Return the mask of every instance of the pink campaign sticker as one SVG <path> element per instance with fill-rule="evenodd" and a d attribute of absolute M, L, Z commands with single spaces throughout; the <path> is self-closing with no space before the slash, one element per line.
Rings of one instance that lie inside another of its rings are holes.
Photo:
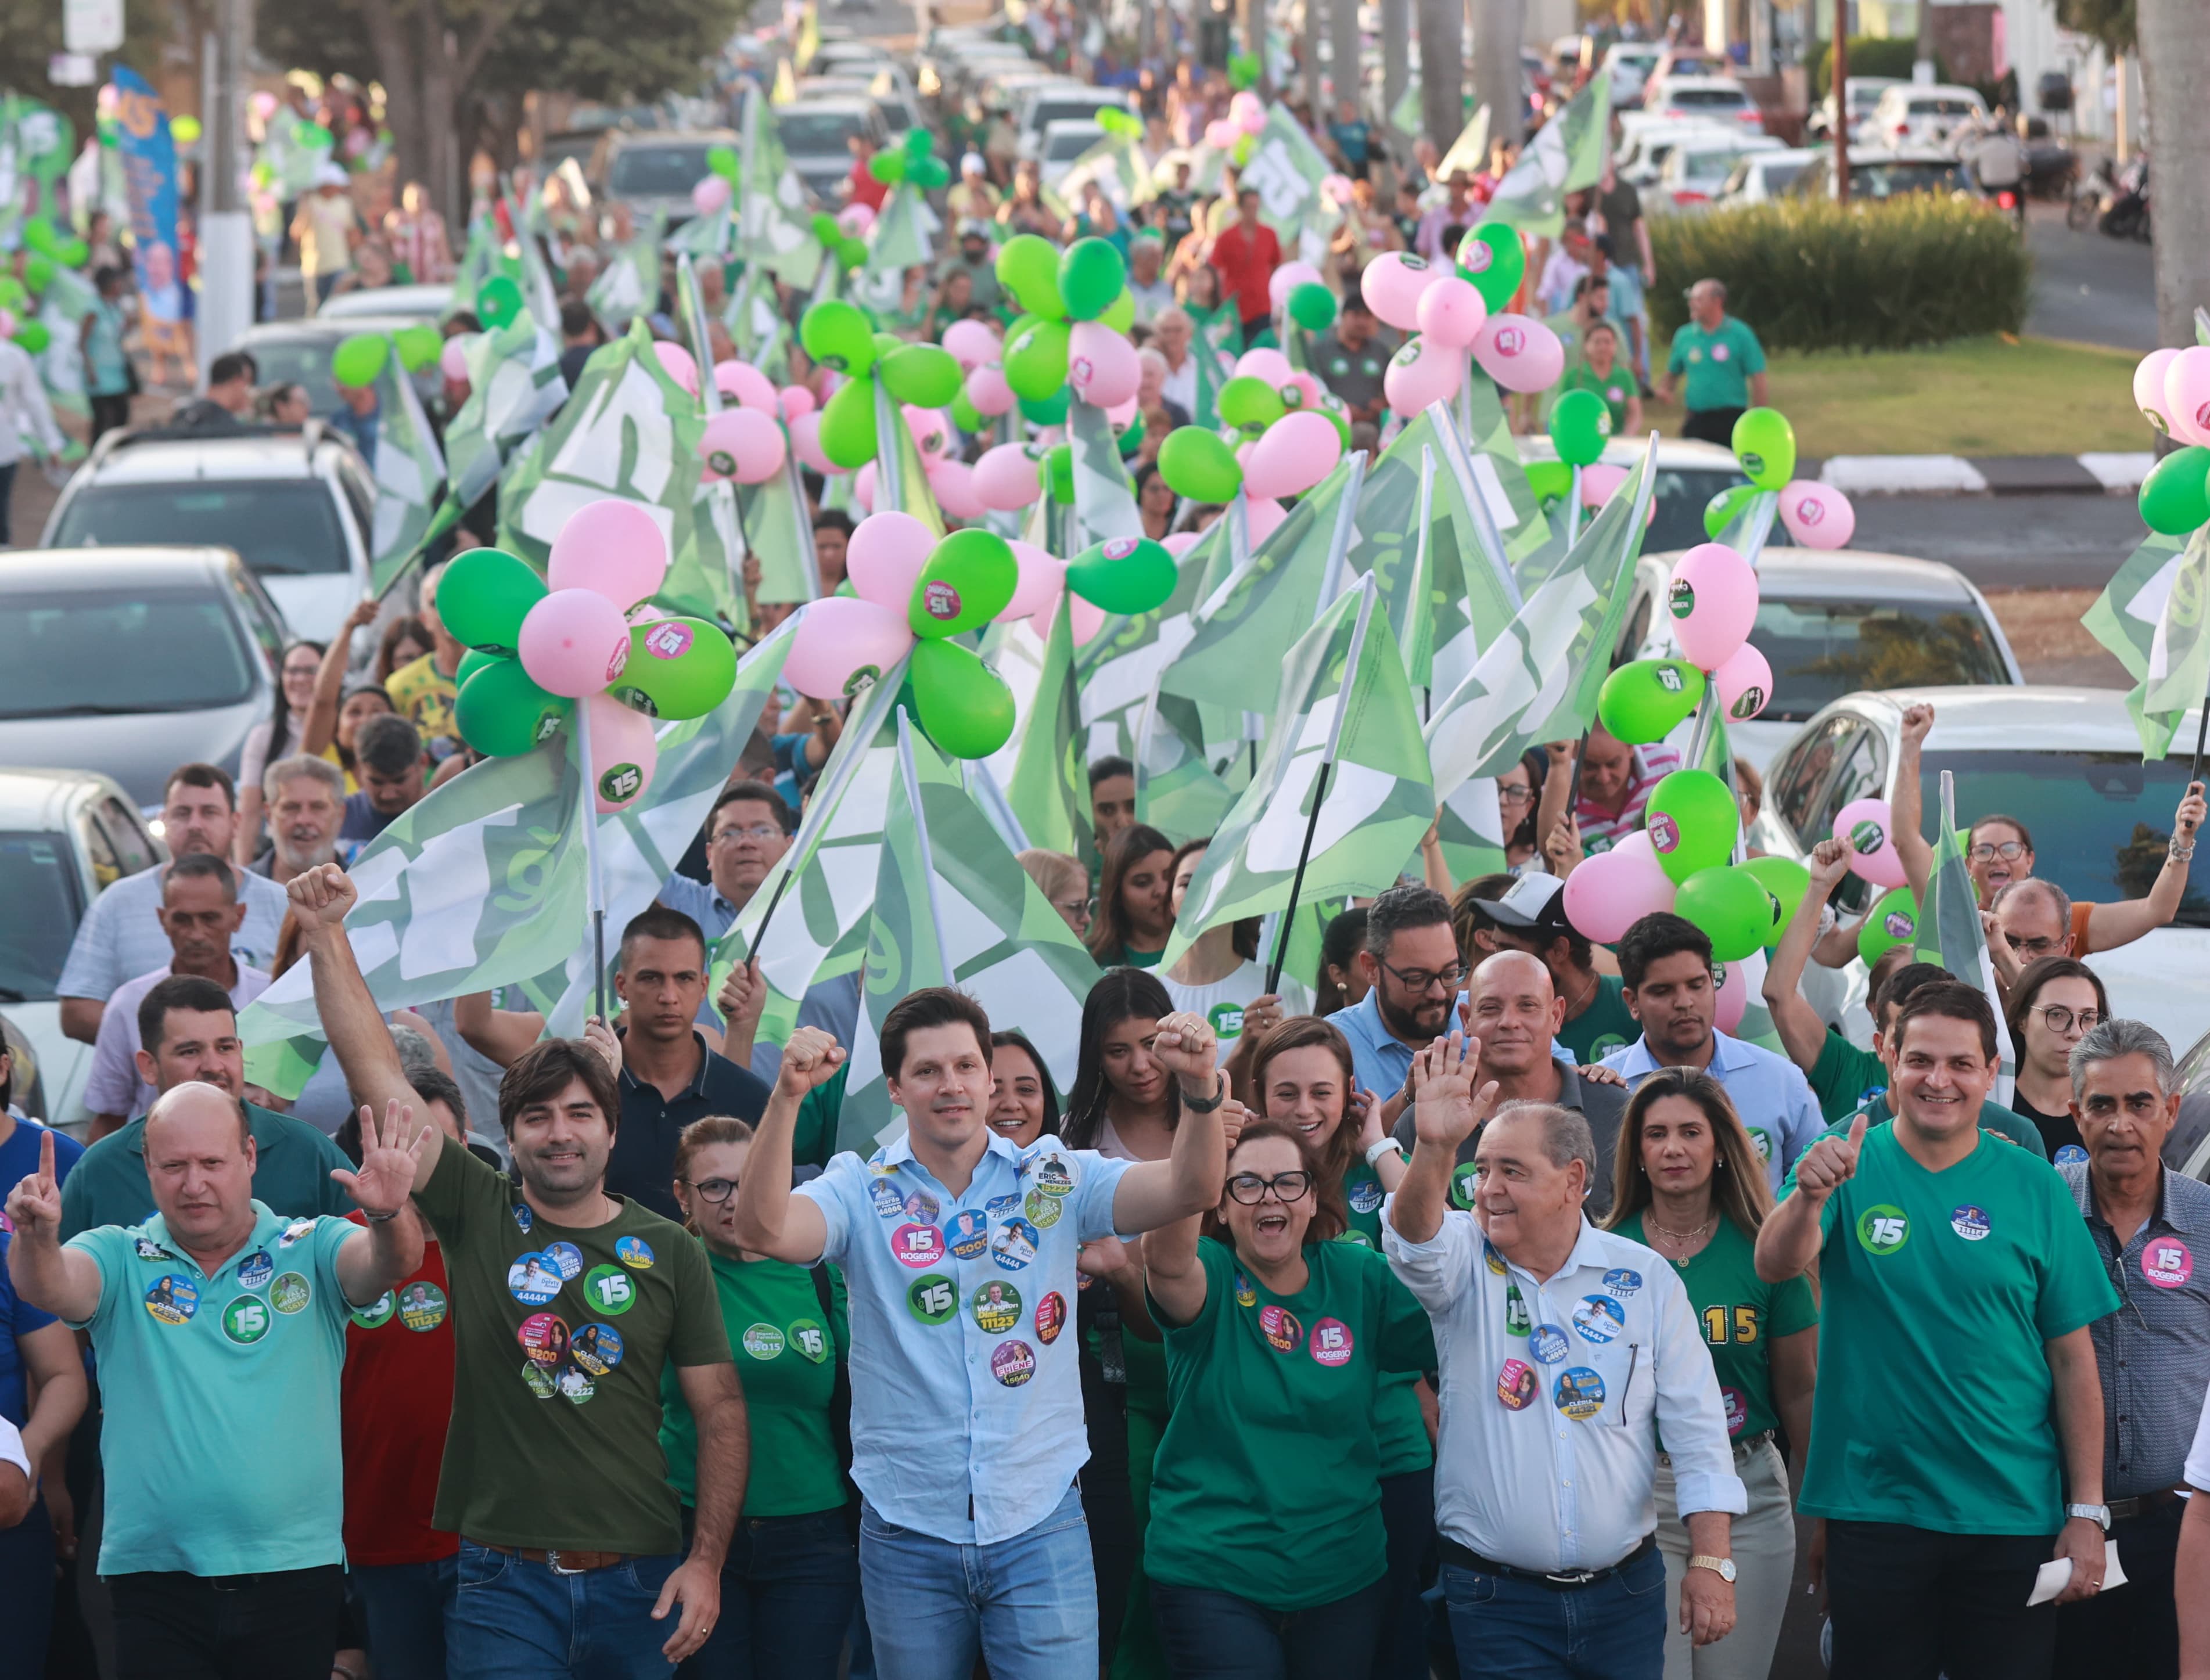
<path fill-rule="evenodd" d="M 1646 824 L 1653 848 L 1660 853 L 1670 853 L 1678 846 L 1680 836 L 1676 823 L 1667 813 L 1659 812 L 1648 815 Z"/>
<path fill-rule="evenodd" d="M 1730 1437 L 1739 1434 L 1747 1421 L 1747 1399 L 1742 1392 L 1730 1387 L 1723 1387 L 1721 1392 L 1728 1433 Z"/>
<path fill-rule="evenodd" d="M 643 646 L 646 652 L 659 659 L 672 660 L 686 653 L 693 644 L 696 634 L 688 624 L 676 620 L 663 620 L 655 623 L 644 637 Z"/>
<path fill-rule="evenodd" d="M 1139 539 L 1132 538 L 1108 539 L 1102 546 L 1102 553 L 1104 558 L 1110 560 L 1123 559 L 1135 551 Z"/>
<path fill-rule="evenodd" d="M 945 1249 L 941 1231 L 933 1225 L 910 1223 L 900 1226 L 891 1235 L 891 1240 L 894 1254 L 902 1265 L 918 1269 L 934 1265 L 942 1260 Z"/>
<path fill-rule="evenodd" d="M 924 586 L 922 598 L 923 609 L 933 617 L 941 620 L 949 620 L 958 617 L 962 605 L 961 597 L 956 587 L 945 581 L 932 581 Z"/>
<path fill-rule="evenodd" d="M 2177 1237 L 2153 1237 L 2144 1249 L 2141 1262 L 2142 1274 L 2148 1282 L 2164 1289 L 2177 1289 L 2185 1285 L 2191 1277 L 2194 1261 L 2187 1245 Z"/>
<path fill-rule="evenodd" d="M 1309 1350 L 1313 1359 L 1326 1367 L 1339 1367 L 1350 1360 L 1354 1351 L 1354 1337 L 1349 1327 L 1333 1317 L 1324 1317 L 1313 1325 L 1309 1340 Z"/>

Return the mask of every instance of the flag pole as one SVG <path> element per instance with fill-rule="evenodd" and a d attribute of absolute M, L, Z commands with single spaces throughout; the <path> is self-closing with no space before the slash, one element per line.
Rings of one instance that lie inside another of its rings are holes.
<path fill-rule="evenodd" d="M 574 712 L 577 751 L 581 762 L 583 783 L 580 815 L 583 830 L 587 882 L 587 900 L 594 948 L 594 983 L 597 1013 L 601 1021 L 608 1021 L 606 985 L 604 888 L 601 874 L 595 808 L 596 786 L 592 773 L 592 746 L 589 700 L 577 700 Z"/>
<path fill-rule="evenodd" d="M 945 924 L 939 903 L 939 884 L 913 750 L 910 720 L 903 706 L 898 708 L 898 751 L 900 772 L 913 818 L 915 838 L 933 926 L 937 930 L 940 984 L 947 988 L 956 985 L 957 976 L 941 934 Z"/>
<path fill-rule="evenodd" d="M 2190 786 L 2201 780 L 2207 739 L 2210 739 L 2210 695 L 2207 693 L 2198 726 L 2198 734 L 2188 780 Z"/>
<path fill-rule="evenodd" d="M 1269 964 L 1265 989 L 1266 995 L 1277 995 L 1279 977 L 1286 960 L 1287 949 L 1303 880 L 1332 765 L 1325 760 L 1319 768 L 1314 786 L 1313 802 L 1291 884 L 1289 903 L 1279 921 L 1275 948 Z"/>
<path fill-rule="evenodd" d="M 1566 513 L 1565 537 L 1568 549 L 1577 540 L 1581 522 L 1582 502 L 1583 466 L 1575 463 L 1572 468 L 1568 503 Z"/>

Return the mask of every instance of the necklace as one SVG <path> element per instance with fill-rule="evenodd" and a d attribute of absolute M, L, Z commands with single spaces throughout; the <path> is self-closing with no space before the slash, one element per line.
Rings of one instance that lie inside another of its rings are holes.
<path fill-rule="evenodd" d="M 1703 1237 L 1712 1230 L 1716 1221 L 1715 1214 L 1696 1227 L 1686 1231 L 1676 1231 L 1660 1225 L 1650 1215 L 1645 1214 L 1645 1225 L 1649 1231 L 1663 1237 L 1676 1246 L 1684 1246 Z M 1676 1268 L 1686 1270 L 1693 1256 L 1684 1257 L 1672 1257 Z"/>
<path fill-rule="evenodd" d="M 1588 983 L 1571 1002 L 1568 1006 L 1568 1016 L 1577 1015 L 1597 985 L 1599 977 L 1592 972 Z"/>

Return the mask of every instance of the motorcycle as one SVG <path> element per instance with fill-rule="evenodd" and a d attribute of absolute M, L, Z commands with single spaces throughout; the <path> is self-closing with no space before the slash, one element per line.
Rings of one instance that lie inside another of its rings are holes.
<path fill-rule="evenodd" d="M 2116 190 L 2113 166 L 2106 155 L 2088 172 L 2074 178 L 2067 210 L 2067 226 L 2074 232 L 2085 232 L 2093 224 L 2106 198 Z"/>
<path fill-rule="evenodd" d="M 2132 238 L 2147 244 L 2152 238 L 2148 155 L 2143 152 L 2118 172 L 2111 190 L 2102 203 L 2097 224 L 2098 231 L 2113 238 Z"/>

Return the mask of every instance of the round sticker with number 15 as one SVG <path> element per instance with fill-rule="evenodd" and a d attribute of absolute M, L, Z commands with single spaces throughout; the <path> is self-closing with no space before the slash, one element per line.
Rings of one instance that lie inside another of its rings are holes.
<path fill-rule="evenodd" d="M 631 1274 L 620 1268 L 608 1263 L 592 1268 L 582 1282 L 585 1300 L 590 1307 L 610 1316 L 625 1314 L 636 1302 L 637 1285 Z"/>

